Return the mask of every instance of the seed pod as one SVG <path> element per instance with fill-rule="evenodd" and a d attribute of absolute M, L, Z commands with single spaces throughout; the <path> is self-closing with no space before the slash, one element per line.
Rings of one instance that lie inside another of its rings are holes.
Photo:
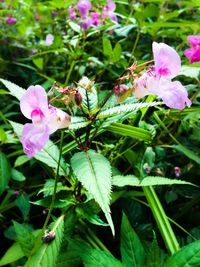
<path fill-rule="evenodd" d="M 82 102 L 82 95 L 78 92 L 77 91 L 74 97 L 75 102 L 77 106 L 80 106 Z"/>

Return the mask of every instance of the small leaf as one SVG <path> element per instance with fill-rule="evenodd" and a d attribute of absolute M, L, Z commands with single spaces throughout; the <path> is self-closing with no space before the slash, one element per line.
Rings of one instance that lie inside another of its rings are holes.
<path fill-rule="evenodd" d="M 12 169 L 11 172 L 12 179 L 16 181 L 21 182 L 26 180 L 26 178 L 22 173 L 15 169 Z"/>
<path fill-rule="evenodd" d="M 200 240 L 198 240 L 186 246 L 181 248 L 178 252 L 174 254 L 170 257 L 168 259 L 163 265 L 163 267 L 198 267 L 200 262 Z"/>
<path fill-rule="evenodd" d="M 122 51 L 120 43 L 117 43 L 114 48 L 113 52 L 114 62 L 116 62 L 120 60 Z"/>
<path fill-rule="evenodd" d="M 29 196 L 24 194 L 20 194 L 17 198 L 16 201 L 16 205 L 20 210 L 24 218 L 24 220 L 26 219 L 29 213 L 30 209 L 30 207 Z"/>
<path fill-rule="evenodd" d="M 62 214 L 62 216 L 58 218 L 51 230 L 51 231 L 55 232 L 55 239 L 50 243 L 41 243 L 40 247 L 36 250 L 34 254 L 29 257 L 28 260 L 24 266 L 27 267 L 34 267 L 32 266 L 39 267 L 54 267 L 57 259 L 61 244 L 63 236 L 64 221 L 64 217 Z"/>
<path fill-rule="evenodd" d="M 71 117 L 71 122 L 70 120 L 69 130 L 74 130 L 86 127 L 86 126 L 91 122 L 84 117 L 72 116 Z"/>
<path fill-rule="evenodd" d="M 141 242 L 138 237 L 137 235 L 131 226 L 125 214 L 123 214 L 121 230 L 121 241 L 120 248 L 123 262 L 125 263 L 127 267 L 141 267 L 143 266 L 144 256 L 144 249 Z"/>
<path fill-rule="evenodd" d="M 108 38 L 104 37 L 103 40 L 103 51 L 104 55 L 111 57 L 110 56 L 112 55 L 113 51 L 112 50 L 112 46 L 110 40 Z"/>
<path fill-rule="evenodd" d="M 26 155 L 22 155 L 22 156 L 17 157 L 16 161 L 15 159 L 14 167 L 18 167 L 22 165 L 28 161 L 30 160 Z"/>
<path fill-rule="evenodd" d="M 155 176 L 148 176 L 143 179 L 142 180 L 137 177 L 133 175 L 121 176 L 123 175 L 118 175 L 113 177 L 113 185 L 121 187 L 126 186 L 148 186 L 161 185 L 165 185 L 182 184 L 186 184 L 195 186 L 195 185 L 189 182 L 184 181 L 175 179 L 170 179 L 165 177 Z"/>
<path fill-rule="evenodd" d="M 107 220 L 112 230 L 114 235 L 114 228 L 110 213 L 109 202 L 110 204 L 111 182 L 111 167 L 109 162 L 103 155 L 99 154 L 92 150 L 88 150 L 87 152 L 80 152 L 75 154 L 71 159 L 71 165 L 74 172 L 78 179 L 94 198 L 101 208 L 105 214 Z"/>
<path fill-rule="evenodd" d="M 133 111 L 139 110 L 143 108 L 150 107 L 162 104 L 161 102 L 150 102 L 148 103 L 141 103 L 125 104 L 121 105 L 111 108 L 110 108 L 99 113 L 98 118 L 105 118 L 116 115 L 116 114 L 120 114 L 127 113 Z"/>
<path fill-rule="evenodd" d="M 21 248 L 20 244 L 17 242 L 15 243 L 9 248 L 1 259 L 0 262 L 0 266 L 3 266 L 14 262 L 23 257 L 24 257 L 24 253 Z"/>
<path fill-rule="evenodd" d="M 196 154 L 196 153 L 184 146 L 179 144 L 180 145 L 173 145 L 172 147 L 179 151 L 180 152 L 181 152 L 186 156 L 197 163 L 200 164 L 200 159 L 199 155 Z"/>
<path fill-rule="evenodd" d="M 38 58 L 33 58 L 32 60 L 36 67 L 38 67 L 41 71 L 43 68 L 43 58 L 41 57 L 36 57 Z"/>
<path fill-rule="evenodd" d="M 81 105 L 85 113 L 92 115 L 93 114 L 98 110 L 98 100 L 97 91 L 95 87 L 96 86 L 91 86 L 93 87 L 89 90 L 81 87 L 78 87 L 78 91 L 79 91 L 82 97 L 82 103 Z"/>
<path fill-rule="evenodd" d="M 17 85 L 13 83 L 3 79 L 0 79 L 0 80 L 6 87 L 10 92 L 12 96 L 16 97 L 19 101 L 20 100 L 22 96 L 22 95 L 27 91 Z"/>
<path fill-rule="evenodd" d="M 161 251 L 158 245 L 156 238 L 155 237 L 151 244 L 145 258 L 144 266 L 151 267 L 161 267 Z"/>
<path fill-rule="evenodd" d="M 13 222 L 16 234 L 16 238 L 20 245 L 22 250 L 24 253 L 24 255 L 29 256 L 32 249 L 33 249 L 35 242 L 35 238 L 33 234 L 30 231 L 26 225 L 20 224 L 14 221 L 15 222 Z"/>
<path fill-rule="evenodd" d="M 183 75 L 187 77 L 194 78 L 198 78 L 200 74 L 200 67 L 186 66 L 187 65 L 183 66 L 182 65 L 179 75 Z"/>
<path fill-rule="evenodd" d="M 1 151 L 0 153 L 0 196 L 3 193 L 7 186 L 10 178 L 11 176 L 11 169 L 10 164 L 5 155 Z"/>
<path fill-rule="evenodd" d="M 42 191 L 44 195 L 44 197 L 45 197 L 53 195 L 54 190 L 55 180 L 52 179 L 48 179 L 45 183 L 43 189 L 41 189 L 38 193 L 39 195 Z M 57 185 L 56 193 L 60 192 L 62 190 L 66 190 L 67 187 L 65 186 L 63 186 L 61 182 L 58 182 Z"/>
<path fill-rule="evenodd" d="M 81 29 L 80 26 L 72 21 L 70 21 L 69 24 L 70 27 L 76 32 L 80 33 Z"/>

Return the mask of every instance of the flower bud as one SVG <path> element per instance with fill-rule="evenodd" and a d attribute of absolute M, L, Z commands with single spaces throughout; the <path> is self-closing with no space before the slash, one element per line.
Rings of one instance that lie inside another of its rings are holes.
<path fill-rule="evenodd" d="M 115 86 L 113 90 L 114 90 L 115 95 L 117 98 L 118 103 L 120 103 L 124 101 L 129 95 L 130 91 L 128 87 L 129 86 L 127 86 L 124 84 L 119 84 Z"/>
<path fill-rule="evenodd" d="M 77 91 L 74 97 L 75 102 L 77 106 L 80 106 L 82 102 L 82 95 L 78 92 Z"/>

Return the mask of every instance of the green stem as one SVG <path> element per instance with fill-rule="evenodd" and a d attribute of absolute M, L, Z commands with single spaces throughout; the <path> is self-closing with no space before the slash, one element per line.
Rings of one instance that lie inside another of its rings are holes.
<path fill-rule="evenodd" d="M 147 187 L 143 187 L 143 190 L 151 209 L 159 229 L 164 241 L 167 248 L 170 254 L 174 254 L 176 252 L 180 249 L 179 244 L 173 231 L 170 224 L 168 219 L 162 206 L 157 196 L 155 191 L 154 191 L 153 187 L 149 186 Z"/>
<path fill-rule="evenodd" d="M 69 81 L 69 79 L 73 70 L 74 66 L 76 62 L 77 61 L 73 60 L 70 66 L 70 68 L 68 72 L 66 78 L 64 86 L 65 85 L 66 86 Z"/>

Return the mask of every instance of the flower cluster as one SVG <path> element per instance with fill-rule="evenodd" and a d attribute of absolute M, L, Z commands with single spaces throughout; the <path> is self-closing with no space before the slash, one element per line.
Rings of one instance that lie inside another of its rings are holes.
<path fill-rule="evenodd" d="M 49 135 L 56 131 L 58 129 L 68 127 L 70 123 L 70 118 L 68 114 L 63 111 L 48 104 L 48 100 L 47 95 L 44 89 L 39 85 L 34 86 L 30 86 L 22 97 L 20 101 L 20 107 L 23 114 L 27 118 L 32 120 L 32 123 L 26 123 L 23 128 L 21 140 L 25 154 L 30 158 L 40 151 L 45 145 L 49 139 Z"/>
<path fill-rule="evenodd" d="M 107 18 L 110 18 L 112 21 L 117 22 L 117 17 L 114 12 L 116 8 L 116 7 L 115 3 L 111 0 L 107 0 L 107 5 L 103 6 L 101 11 L 99 11 L 93 10 L 90 0 L 79 0 L 77 6 L 73 6 L 68 9 L 69 17 L 72 20 L 76 20 L 80 21 L 81 27 L 84 31 L 88 29 L 92 26 L 97 26 L 101 24 L 101 22 Z"/>
<path fill-rule="evenodd" d="M 134 93 L 136 97 L 141 98 L 147 95 L 151 94 L 156 95 L 163 100 L 166 105 L 171 108 L 176 108 L 181 110 L 184 109 L 185 105 L 190 106 L 191 102 L 188 97 L 187 89 L 178 81 L 172 81 L 172 79 L 178 75 L 181 67 L 181 61 L 179 56 L 177 52 L 171 47 L 163 43 L 159 43 L 153 42 L 153 51 L 154 65 L 148 71 L 143 73 L 140 77 L 135 79 L 134 84 Z"/>
<path fill-rule="evenodd" d="M 186 49 L 184 53 L 187 58 L 189 59 L 191 64 L 195 62 L 200 62 L 200 36 L 196 35 L 198 36 L 193 35 L 195 36 L 190 35 L 187 39 L 189 44 L 191 45 L 191 48 Z"/>

